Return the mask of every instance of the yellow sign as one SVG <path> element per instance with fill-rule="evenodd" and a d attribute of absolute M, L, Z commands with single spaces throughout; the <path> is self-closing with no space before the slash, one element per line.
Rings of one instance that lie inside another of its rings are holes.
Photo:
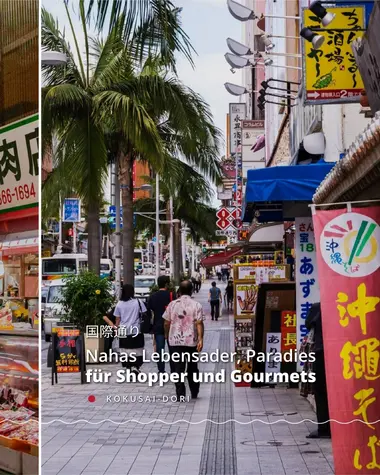
<path fill-rule="evenodd" d="M 325 40 L 322 46 L 318 49 L 314 49 L 312 43 L 305 41 L 303 42 L 305 50 L 304 58 L 306 103 L 321 103 L 358 102 L 361 91 L 364 87 L 352 50 L 352 42 L 358 37 L 362 37 L 364 33 L 363 29 L 365 25 L 365 8 L 361 6 L 352 6 L 350 7 L 335 7 L 326 9 L 336 15 L 334 20 L 325 28 L 309 9 L 305 9 L 303 13 L 303 25 L 309 28 L 321 28 L 321 31 L 315 31 L 319 35 L 324 36 Z M 347 31 L 338 31 L 342 29 Z"/>
<path fill-rule="evenodd" d="M 51 251 L 47 250 L 45 250 L 44 252 L 43 250 L 42 257 L 51 257 Z"/>

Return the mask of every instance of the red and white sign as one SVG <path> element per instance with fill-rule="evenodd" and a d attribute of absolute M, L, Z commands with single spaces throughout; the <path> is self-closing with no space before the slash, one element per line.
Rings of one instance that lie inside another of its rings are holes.
<path fill-rule="evenodd" d="M 311 90 L 307 90 L 307 100 L 322 100 L 329 99 L 327 100 L 338 99 L 342 99 L 347 98 L 356 97 L 360 96 L 360 92 L 356 89 L 352 89 L 340 90 L 342 89 L 330 90 L 331 89 L 323 91 Z"/>
<path fill-rule="evenodd" d="M 227 220 L 230 216 L 231 213 L 230 212 L 227 207 L 223 207 L 219 209 L 216 214 L 217 218 Z"/>

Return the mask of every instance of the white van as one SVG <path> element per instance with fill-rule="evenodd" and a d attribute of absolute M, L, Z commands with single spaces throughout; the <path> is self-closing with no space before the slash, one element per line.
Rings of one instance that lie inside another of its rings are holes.
<path fill-rule="evenodd" d="M 114 266 L 113 268 L 113 263 L 111 259 L 101 259 L 100 264 L 100 275 L 102 278 L 111 277 L 113 272 Z"/>
<path fill-rule="evenodd" d="M 47 258 L 42 258 L 42 285 L 49 283 L 45 281 L 52 281 L 63 278 L 64 276 L 75 275 L 88 268 L 88 258 L 86 254 L 55 254 L 54 256 Z"/>
<path fill-rule="evenodd" d="M 135 298 L 147 299 L 150 295 L 150 288 L 156 284 L 157 282 L 155 276 L 147 275 L 139 275 L 134 277 Z"/>
<path fill-rule="evenodd" d="M 63 280 L 59 279 L 52 281 L 48 287 L 47 296 L 42 298 L 45 302 L 42 301 L 44 308 L 42 316 L 43 317 L 44 325 L 45 341 L 50 343 L 52 332 L 52 328 L 56 327 L 57 323 L 61 321 L 63 306 L 59 303 L 62 298 L 62 290 L 65 284 Z"/>

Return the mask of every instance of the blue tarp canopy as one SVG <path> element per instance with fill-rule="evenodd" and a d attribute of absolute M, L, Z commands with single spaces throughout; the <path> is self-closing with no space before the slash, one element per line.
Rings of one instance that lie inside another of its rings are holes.
<path fill-rule="evenodd" d="M 315 164 L 292 166 L 278 166 L 267 168 L 251 170 L 248 171 L 245 195 L 243 209 L 243 220 L 250 223 L 255 215 L 259 222 L 279 222 L 309 215 L 308 205 L 312 202 L 313 195 L 320 184 L 336 163 L 327 163 L 323 161 Z"/>

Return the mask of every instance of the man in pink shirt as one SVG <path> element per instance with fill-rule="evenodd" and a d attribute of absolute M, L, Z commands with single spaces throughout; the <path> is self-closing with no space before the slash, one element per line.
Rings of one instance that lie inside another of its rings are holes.
<path fill-rule="evenodd" d="M 193 399 L 197 398 L 200 384 L 199 382 L 194 381 L 194 375 L 198 375 L 199 372 L 197 362 L 192 360 L 192 356 L 196 353 L 202 351 L 203 345 L 204 326 L 203 321 L 205 318 L 202 305 L 191 298 L 193 287 L 191 281 L 183 281 L 179 287 L 180 298 L 170 303 L 167 308 L 163 316 L 164 321 L 165 335 L 168 341 L 171 354 L 178 353 L 180 361 L 173 361 L 173 372 L 180 374 L 187 372 L 187 377 L 191 395 Z M 186 385 L 182 382 L 177 382 L 176 387 L 177 398 L 181 401 L 181 397 L 186 397 Z"/>

